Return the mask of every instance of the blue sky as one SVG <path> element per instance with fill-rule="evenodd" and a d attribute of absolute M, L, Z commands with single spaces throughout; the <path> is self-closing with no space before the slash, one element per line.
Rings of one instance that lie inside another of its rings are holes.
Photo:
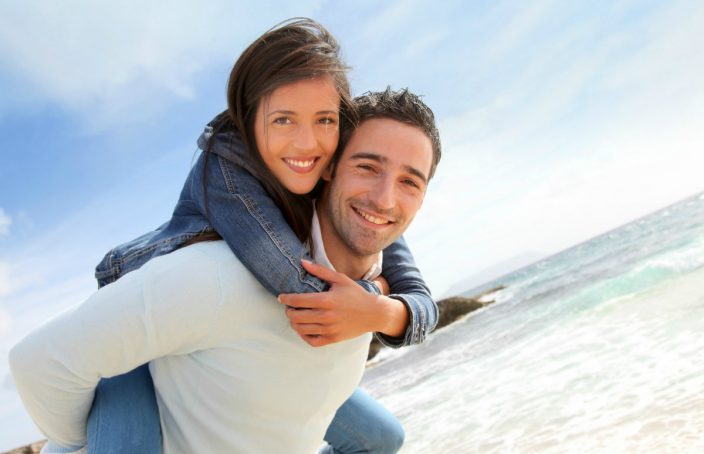
<path fill-rule="evenodd" d="M 225 84 L 231 66 L 248 42 L 279 21 L 292 16 L 311 16 L 335 33 L 353 70 L 350 76 L 354 92 L 405 86 L 422 95 L 436 113 L 445 151 L 421 212 L 406 237 L 435 295 L 442 296 L 458 281 L 498 264 L 505 272 L 512 262 L 548 255 L 703 190 L 704 145 L 704 7 L 697 1 L 637 1 L 429 2 L 421 1 L 360 2 L 298 1 L 294 7 L 284 2 L 98 2 L 0 1 L 0 344 L 0 358 L 9 344 L 41 320 L 93 291 L 92 269 L 107 249 L 159 225 L 168 218 L 196 150 L 195 141 L 205 123 L 225 107 Z"/>

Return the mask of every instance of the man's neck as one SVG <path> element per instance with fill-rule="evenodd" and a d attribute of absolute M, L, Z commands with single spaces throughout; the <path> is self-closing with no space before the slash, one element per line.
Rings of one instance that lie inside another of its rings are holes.
<path fill-rule="evenodd" d="M 378 261 L 378 255 L 360 256 L 352 251 L 335 232 L 334 228 L 329 219 L 328 214 L 318 201 L 317 206 L 317 214 L 320 226 L 323 245 L 328 259 L 337 271 L 342 273 L 353 279 L 358 280 L 363 278 L 367 273 Z"/>

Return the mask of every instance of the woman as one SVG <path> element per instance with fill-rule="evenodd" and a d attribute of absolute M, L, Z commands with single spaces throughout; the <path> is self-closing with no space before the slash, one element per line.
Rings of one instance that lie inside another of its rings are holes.
<path fill-rule="evenodd" d="M 303 243 L 309 236 L 312 210 L 311 193 L 337 144 L 339 129 L 349 119 L 338 111 L 350 103 L 344 64 L 339 60 L 337 44 L 324 28 L 310 20 L 298 20 L 271 30 L 254 42 L 242 55 L 233 69 L 228 87 L 228 110 L 212 121 L 199 143 L 205 151 L 189 176 L 171 221 L 158 230 L 109 253 L 95 272 L 102 286 L 140 266 L 151 258 L 173 251 L 195 238 L 213 235 L 213 230 L 222 236 L 239 259 L 269 291 L 275 294 L 326 290 L 325 283 L 306 273 L 300 265 L 301 259 L 309 257 Z M 413 320 L 404 336 L 385 337 L 386 342 L 395 346 L 422 340 L 422 334 L 433 326 L 436 315 L 432 301 L 402 242 L 389 248 L 385 255 L 385 272 L 393 292 L 405 294 L 396 297 L 405 304 Z M 111 387 L 100 385 L 96 393 L 96 405 L 103 401 L 109 404 L 93 409 L 93 415 L 113 415 L 121 409 L 109 408 L 110 393 L 125 393 L 136 402 L 137 413 L 155 405 L 149 394 L 152 385 L 147 367 L 124 377 L 111 380 Z M 313 80 L 318 86 L 308 87 L 311 94 L 324 93 L 316 106 L 311 105 L 309 94 L 301 97 L 306 101 L 296 101 L 294 109 L 274 110 L 274 117 L 268 117 L 267 108 L 275 91 L 293 87 L 292 93 L 302 95 L 304 91 L 294 85 Z M 285 155 L 291 149 L 285 145 L 277 148 L 285 154 L 277 157 L 276 135 L 292 134 L 301 127 L 310 128 L 311 144 L 300 147 L 300 155 Z M 371 291 L 377 290 L 370 282 L 361 281 L 360 285 Z M 309 335 L 306 340 L 311 342 L 317 337 Z M 96 447 L 101 437 L 95 437 Z"/>

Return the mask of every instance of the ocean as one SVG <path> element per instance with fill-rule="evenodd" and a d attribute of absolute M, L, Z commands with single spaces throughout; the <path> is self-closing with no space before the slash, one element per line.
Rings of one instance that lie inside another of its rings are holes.
<path fill-rule="evenodd" d="M 401 350 L 366 372 L 362 385 L 398 416 L 407 432 L 403 453 L 663 453 L 704 453 L 704 194 L 699 194 L 482 286 L 489 289 L 502 284 L 505 288 L 487 296 L 497 302 L 434 334 L 425 344 Z"/>
<path fill-rule="evenodd" d="M 704 453 L 704 216 L 704 194 L 699 194 L 483 286 L 490 289 L 502 284 L 505 288 L 488 296 L 497 302 L 432 335 L 425 344 L 392 352 L 382 363 L 367 369 L 362 385 L 398 416 L 406 429 L 406 443 L 401 453 L 660 453 Z M 4 364 L 0 364 L 0 451 L 41 438 L 21 406 Z"/>

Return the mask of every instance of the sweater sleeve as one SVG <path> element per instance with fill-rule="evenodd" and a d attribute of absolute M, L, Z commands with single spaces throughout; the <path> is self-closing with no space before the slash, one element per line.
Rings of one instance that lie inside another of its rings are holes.
<path fill-rule="evenodd" d="M 217 273 L 192 254 L 174 254 L 155 260 L 148 265 L 97 291 L 81 304 L 57 316 L 32 332 L 11 349 L 9 356 L 10 368 L 19 394 L 27 410 L 41 431 L 50 439 L 64 446 L 85 445 L 87 417 L 91 407 L 95 389 L 100 379 L 125 373 L 155 358 L 170 354 L 187 353 L 203 347 L 211 334 L 220 298 Z"/>

